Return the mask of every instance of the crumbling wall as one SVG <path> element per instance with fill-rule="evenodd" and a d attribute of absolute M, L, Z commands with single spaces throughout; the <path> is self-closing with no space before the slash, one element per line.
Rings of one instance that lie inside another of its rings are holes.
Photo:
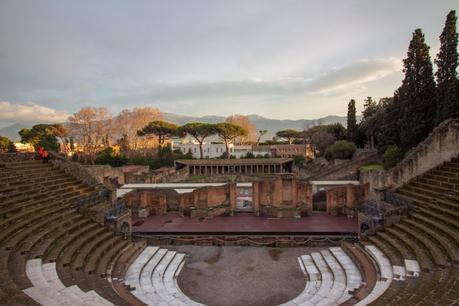
<path fill-rule="evenodd" d="M 370 184 L 371 197 L 376 198 L 375 189 L 394 188 L 398 188 L 413 178 L 423 174 L 431 169 L 436 167 L 446 162 L 459 155 L 459 119 L 450 119 L 443 122 L 433 130 L 431 134 L 422 142 L 416 147 L 409 151 L 405 158 L 393 168 L 386 171 L 382 170 L 375 170 L 361 173 L 361 182 Z"/>
<path fill-rule="evenodd" d="M 186 216 L 202 218 L 210 218 L 226 214 L 229 214 L 234 211 L 236 204 L 236 184 L 227 184 L 222 186 L 208 186 L 196 189 L 191 192 L 180 195 L 179 212 L 181 216 Z"/>
<path fill-rule="evenodd" d="M 348 184 L 349 185 L 336 187 L 327 190 L 327 199 L 326 212 L 334 216 L 343 215 L 347 215 L 348 217 L 352 217 L 356 216 L 356 213 L 361 206 L 369 197 L 369 184 L 358 185 Z"/>
<path fill-rule="evenodd" d="M 280 179 L 266 179 L 261 181 L 253 182 L 253 206 L 256 213 L 261 215 L 277 217 L 293 217 L 308 216 L 312 211 L 312 187 L 307 181 L 300 181 L 291 178 L 287 179 L 278 178 Z"/>

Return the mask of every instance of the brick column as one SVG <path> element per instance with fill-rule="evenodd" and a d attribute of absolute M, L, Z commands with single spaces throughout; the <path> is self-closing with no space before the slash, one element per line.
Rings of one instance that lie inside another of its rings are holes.
<path fill-rule="evenodd" d="M 253 182 L 252 185 L 252 205 L 254 213 L 255 213 L 258 217 L 260 213 L 259 208 L 260 201 L 259 196 L 259 182 Z"/>
<path fill-rule="evenodd" d="M 229 191 L 230 207 L 230 211 L 231 215 L 234 215 L 235 210 L 236 212 L 237 204 L 237 194 L 236 183 L 230 183 L 229 186 Z"/>

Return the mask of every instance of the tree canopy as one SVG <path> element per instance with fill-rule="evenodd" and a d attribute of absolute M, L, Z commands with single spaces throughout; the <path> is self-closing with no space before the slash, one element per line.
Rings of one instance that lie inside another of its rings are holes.
<path fill-rule="evenodd" d="M 292 129 L 285 129 L 287 130 L 282 130 L 277 132 L 276 135 L 278 137 L 283 138 L 287 140 L 289 144 L 293 144 L 292 143 L 295 138 L 300 138 L 302 133 L 300 131 Z"/>
<path fill-rule="evenodd" d="M 191 123 L 188 123 L 180 127 L 179 129 L 182 133 L 191 135 L 199 144 L 200 150 L 200 154 L 201 160 L 203 157 L 203 149 L 202 147 L 205 139 L 208 137 L 217 133 L 217 129 L 216 125 L 207 123 L 195 122 Z"/>
<path fill-rule="evenodd" d="M 457 16 L 456 18 L 456 13 L 453 9 L 447 16 L 444 28 L 440 37 L 440 50 L 435 61 L 438 68 L 435 74 L 437 82 L 437 92 L 438 104 L 436 118 L 436 122 L 439 123 L 448 118 L 459 118 L 459 82 L 457 77 L 458 57 L 457 47 L 458 43 L 458 34 L 456 28 Z"/>
<path fill-rule="evenodd" d="M 347 136 L 348 140 L 354 142 L 356 138 L 357 134 L 356 110 L 355 102 L 354 98 L 353 100 L 352 98 L 348 104 L 347 123 Z"/>
<path fill-rule="evenodd" d="M 54 151 L 58 151 L 60 146 L 57 137 L 64 137 L 66 132 L 64 127 L 59 124 L 36 124 L 31 129 L 25 128 L 20 130 L 19 133 L 22 143 L 29 143 L 35 147 L 41 146 L 47 150 Z"/>
<path fill-rule="evenodd" d="M 181 135 L 178 129 L 178 125 L 164 121 L 156 120 L 158 121 L 153 121 L 149 123 L 143 128 L 137 132 L 138 136 L 143 136 L 154 135 L 158 137 L 159 146 L 163 145 L 166 139 L 176 136 Z"/>
<path fill-rule="evenodd" d="M 216 124 L 216 130 L 218 135 L 223 141 L 225 143 L 226 151 L 227 158 L 230 158 L 229 145 L 232 142 L 238 137 L 245 136 L 248 132 L 243 128 L 237 125 L 226 122 L 223 122 L 221 123 Z"/>
<path fill-rule="evenodd" d="M 414 33 L 408 49 L 407 56 L 403 61 L 405 77 L 399 90 L 399 102 L 401 107 L 400 134 L 402 151 L 406 151 L 415 146 L 427 136 L 433 130 L 436 111 L 436 89 L 429 52 L 429 47 L 425 42 L 424 34 L 421 29 L 416 29 Z"/>

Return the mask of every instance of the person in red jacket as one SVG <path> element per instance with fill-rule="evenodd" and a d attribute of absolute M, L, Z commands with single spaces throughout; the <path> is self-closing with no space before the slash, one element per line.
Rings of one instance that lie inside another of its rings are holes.
<path fill-rule="evenodd" d="M 43 156 L 44 148 L 40 146 L 41 147 L 38 147 L 37 151 L 38 155 L 38 159 L 41 160 L 43 159 Z"/>

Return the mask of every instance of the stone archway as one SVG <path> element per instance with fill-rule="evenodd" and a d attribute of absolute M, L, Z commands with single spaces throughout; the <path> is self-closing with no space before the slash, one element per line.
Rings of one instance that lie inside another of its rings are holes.
<path fill-rule="evenodd" d="M 326 192 L 325 188 L 321 188 L 321 190 L 317 191 L 313 196 L 313 212 L 326 212 L 327 208 L 327 190 Z"/>

